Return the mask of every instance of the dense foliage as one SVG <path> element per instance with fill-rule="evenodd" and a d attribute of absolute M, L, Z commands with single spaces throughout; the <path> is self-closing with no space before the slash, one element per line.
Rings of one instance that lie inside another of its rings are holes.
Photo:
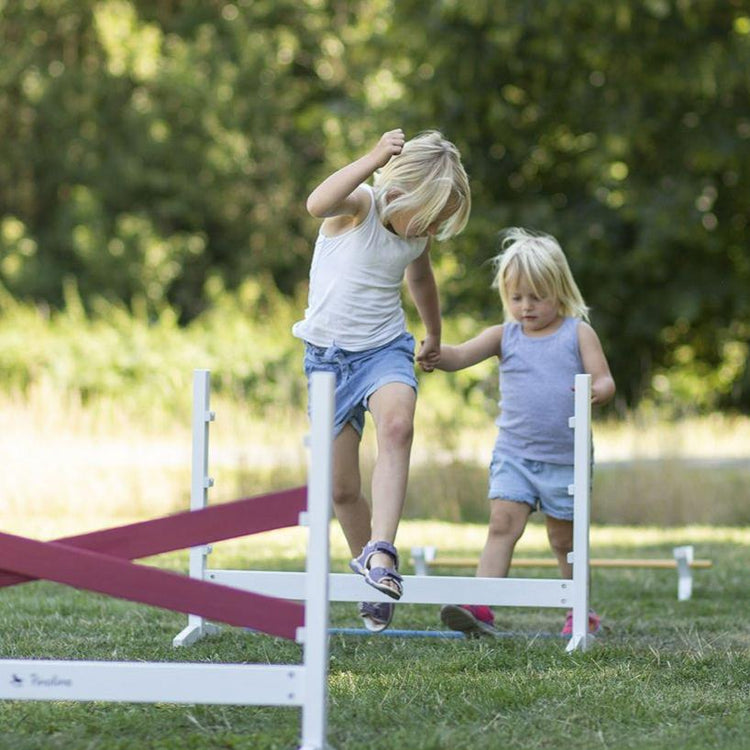
<path fill-rule="evenodd" d="M 435 254 L 446 315 L 471 314 L 479 326 L 500 316 L 486 261 L 497 251 L 497 231 L 508 224 L 528 226 L 556 234 L 567 251 L 616 373 L 622 399 L 635 404 L 644 394 L 678 405 L 746 407 L 750 404 L 750 371 L 746 366 L 750 328 L 750 255 L 746 248 L 750 127 L 746 100 L 750 76 L 750 10 L 742 0 L 629 0 L 556 2 L 368 0 L 0 0 L 0 280 L 13 297 L 60 307 L 72 277 L 87 308 L 98 298 L 146 310 L 155 319 L 171 308 L 183 324 L 211 305 L 211 288 L 236 288 L 247 278 L 269 279 L 285 295 L 298 295 L 305 282 L 316 224 L 304 213 L 304 196 L 323 174 L 363 151 L 383 130 L 402 125 L 408 133 L 437 126 L 460 146 L 473 182 L 474 211 L 466 233 Z"/>

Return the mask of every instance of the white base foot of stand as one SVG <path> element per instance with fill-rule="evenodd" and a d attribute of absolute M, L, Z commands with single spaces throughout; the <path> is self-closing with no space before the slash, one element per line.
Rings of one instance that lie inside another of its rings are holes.
<path fill-rule="evenodd" d="M 596 639 L 593 634 L 588 634 L 581 636 L 572 636 L 566 647 L 566 652 L 570 653 L 577 650 L 586 651 L 595 645 Z"/>
<path fill-rule="evenodd" d="M 174 648 L 192 645 L 201 639 L 206 636 L 215 635 L 221 632 L 221 628 L 214 624 L 206 622 L 195 624 L 188 624 L 179 634 L 174 637 L 172 644 Z"/>

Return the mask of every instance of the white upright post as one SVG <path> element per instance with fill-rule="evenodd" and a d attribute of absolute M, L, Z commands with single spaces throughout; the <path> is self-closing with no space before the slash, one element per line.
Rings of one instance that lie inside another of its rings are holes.
<path fill-rule="evenodd" d="M 588 632 L 589 590 L 589 569 L 590 481 L 592 452 L 591 429 L 591 375 L 580 374 L 575 376 L 575 403 L 574 416 L 570 421 L 570 425 L 574 430 L 574 485 L 568 490 L 574 497 L 573 553 L 568 557 L 573 566 L 573 590 L 572 594 L 573 626 L 572 636 L 566 648 L 568 652 L 578 649 L 585 650 L 593 643 L 594 637 Z"/>
<path fill-rule="evenodd" d="M 215 418 L 214 412 L 210 411 L 210 371 L 204 369 L 194 370 L 193 379 L 192 437 L 192 458 L 190 510 L 200 510 L 207 506 L 209 488 L 213 486 L 213 479 L 208 476 L 209 425 Z M 190 614 L 188 618 L 188 624 L 173 640 L 173 647 L 190 645 L 204 636 L 219 632 L 219 627 L 196 615 Z M 204 580 L 207 568 L 207 557 L 211 550 L 210 545 L 201 545 L 189 549 L 189 577 Z"/>
<path fill-rule="evenodd" d="M 685 601 L 691 599 L 692 593 L 693 579 L 691 565 L 694 558 L 694 549 L 692 545 L 674 547 L 673 554 L 676 561 L 678 577 L 678 601 Z"/>
<path fill-rule="evenodd" d="M 304 666 L 305 698 L 302 710 L 302 750 L 324 750 L 327 729 L 328 619 L 329 607 L 329 534 L 332 488 L 333 455 L 332 447 L 334 412 L 334 391 L 335 381 L 333 373 L 314 373 L 311 379 L 311 424 L 308 478 L 308 509 L 305 520 L 308 526 L 307 569 L 305 579 L 305 625 L 300 640 L 304 640 Z"/>

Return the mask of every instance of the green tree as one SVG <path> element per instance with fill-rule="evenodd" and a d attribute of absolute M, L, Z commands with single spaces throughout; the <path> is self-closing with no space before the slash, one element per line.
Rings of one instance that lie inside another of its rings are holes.
<path fill-rule="evenodd" d="M 413 127 L 433 122 L 459 141 L 470 169 L 475 205 L 471 228 L 457 245 L 458 271 L 443 284 L 448 311 L 473 311 L 483 320 L 497 318 L 497 299 L 488 286 L 486 259 L 496 251 L 495 231 L 507 225 L 525 225 L 557 235 L 566 249 L 609 353 L 623 396 L 631 403 L 651 387 L 654 374 L 679 365 L 673 353 L 680 348 L 688 370 L 695 361 L 711 370 L 730 369 L 733 376 L 695 384 L 705 405 L 750 403 L 750 371 L 737 361 L 748 352 L 750 260 L 746 248 L 747 210 L 750 194 L 747 153 L 750 121 L 744 106 L 750 68 L 750 11 L 742 2 L 595 1 L 510 3 L 421 3 L 409 0 L 395 3 L 386 68 L 397 70 L 404 95 L 391 108 Z M 659 380 L 667 396 L 674 382 Z"/>
<path fill-rule="evenodd" d="M 383 130 L 402 125 L 409 134 L 436 126 L 460 146 L 473 182 L 474 210 L 467 232 L 435 255 L 446 314 L 474 316 L 479 326 L 500 316 L 487 262 L 497 251 L 497 231 L 518 224 L 556 234 L 567 251 L 615 370 L 623 403 L 634 404 L 644 395 L 701 408 L 750 405 L 750 371 L 746 366 L 750 321 L 750 258 L 746 250 L 750 124 L 745 105 L 750 67 L 750 10 L 743 0 L 490 1 L 336 0 L 0 0 L 0 281 L 16 296 L 61 306 L 66 278 L 73 277 L 87 306 L 98 295 L 158 312 L 171 304 L 187 322 L 209 304 L 208 279 L 232 290 L 248 277 L 268 278 L 285 294 L 297 293 L 306 280 L 316 223 L 303 211 L 306 193 L 324 174 L 362 152 Z"/>
<path fill-rule="evenodd" d="M 188 319 L 202 308 L 205 278 L 218 273 L 231 288 L 246 276 L 270 271 L 279 287 L 291 292 L 307 264 L 310 244 L 303 195 L 311 168 L 322 157 L 314 137 L 330 116 L 319 104 L 328 88 L 326 71 L 315 70 L 319 49 L 331 45 L 336 36 L 329 26 L 339 16 L 317 3 L 279 2 L 270 3 L 134 2 L 127 0 L 43 0 L 5 5 L 0 35 L 0 131 L 0 203 L 3 281 L 13 293 L 60 304 L 64 277 L 74 275 L 85 301 L 95 294 L 123 300 L 144 299 L 153 308 L 176 303 Z"/>

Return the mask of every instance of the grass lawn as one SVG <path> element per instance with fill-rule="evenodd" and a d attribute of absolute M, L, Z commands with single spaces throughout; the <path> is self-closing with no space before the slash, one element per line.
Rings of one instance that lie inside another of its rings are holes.
<path fill-rule="evenodd" d="M 750 605 L 746 572 L 750 528 L 672 528 L 593 527 L 592 556 L 670 556 L 672 544 L 695 543 L 697 556 L 713 559 L 714 568 L 697 572 L 693 600 L 677 603 L 674 571 L 596 569 L 592 571 L 592 602 L 605 621 L 595 647 L 587 653 L 566 654 L 558 633 L 564 615 L 560 610 L 498 609 L 499 626 L 517 634 L 490 641 L 341 636 L 331 638 L 329 742 L 340 750 L 365 748 L 410 750 L 522 748 L 747 748 L 750 735 Z M 231 628 L 186 650 L 171 649 L 171 639 L 185 624 L 181 615 L 40 582 L 0 592 L 0 651 L 3 657 L 281 663 L 300 660 L 297 645 Z M 0 748 L 10 750 L 263 750 L 295 748 L 299 733 L 299 710 L 286 708 L 0 702 Z M 300 564 L 300 535 L 294 530 L 216 546 L 213 567 L 295 568 Z M 484 526 L 407 521 L 399 534 L 402 548 L 427 541 L 458 555 L 477 551 L 483 542 Z M 437 606 L 405 605 L 397 609 L 394 628 L 439 628 Z M 538 555 L 546 547 L 542 527 L 532 523 L 516 554 Z M 333 604 L 333 625 L 358 627 L 353 604 Z M 345 569 L 345 552 L 337 528 L 331 537 L 335 570 Z M 185 570 L 185 554 L 150 560 L 171 569 Z"/>

